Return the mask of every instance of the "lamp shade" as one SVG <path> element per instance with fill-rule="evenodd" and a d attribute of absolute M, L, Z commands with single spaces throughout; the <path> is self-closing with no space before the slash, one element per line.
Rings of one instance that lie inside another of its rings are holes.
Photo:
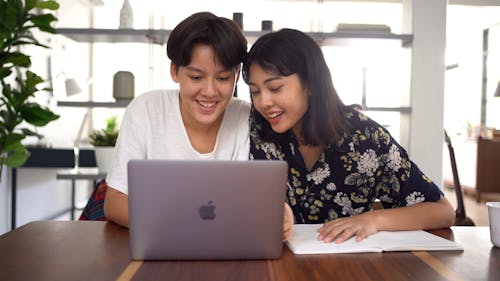
<path fill-rule="evenodd" d="M 494 94 L 494 97 L 500 97 L 500 80 L 497 85 L 496 90 Z"/>
<path fill-rule="evenodd" d="M 75 80 L 75 79 L 70 78 L 65 80 L 65 86 L 66 94 L 67 96 L 71 96 L 79 93 L 82 91 L 81 89 Z"/>

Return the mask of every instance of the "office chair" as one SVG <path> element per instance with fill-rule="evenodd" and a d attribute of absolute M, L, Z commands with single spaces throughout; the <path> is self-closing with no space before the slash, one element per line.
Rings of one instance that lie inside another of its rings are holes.
<path fill-rule="evenodd" d="M 79 219 L 80 220 L 106 221 L 107 220 L 104 213 L 104 207 L 103 209 L 105 197 L 108 187 L 104 178 L 96 183 L 96 185 Z"/>
<path fill-rule="evenodd" d="M 474 222 L 469 218 L 467 217 L 463 200 L 463 195 L 459 179 L 454 150 L 450 139 L 445 129 L 444 133 L 445 135 L 445 139 L 449 151 L 450 159 L 452 170 L 454 186 L 456 196 L 457 200 L 456 217 L 454 225 L 459 226 L 475 226 Z"/>

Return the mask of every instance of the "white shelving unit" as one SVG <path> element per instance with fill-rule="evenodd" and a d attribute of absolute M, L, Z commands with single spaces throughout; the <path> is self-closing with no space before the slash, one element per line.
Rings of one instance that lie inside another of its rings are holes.
<path fill-rule="evenodd" d="M 75 107 L 81 107 L 92 108 L 96 107 L 113 108 L 122 108 L 127 107 L 131 100 L 119 100 L 115 101 L 105 102 L 81 101 L 58 101 L 57 104 L 58 106 Z"/>
<path fill-rule="evenodd" d="M 161 45 L 166 43 L 171 30 L 159 29 L 106 29 L 84 28 L 59 28 L 57 30 L 60 34 L 78 42 L 87 43 L 151 43 Z M 335 40 L 349 40 L 354 41 L 358 39 L 383 40 L 400 40 L 402 47 L 409 47 L 413 40 L 413 34 L 397 34 L 389 32 L 368 30 L 360 30 L 358 31 L 320 32 L 308 32 L 306 33 L 322 46 L 335 44 Z M 61 106 L 88 107 L 126 107 L 130 101 L 104 102 L 68 102 L 62 101 L 57 104 Z M 407 114 L 411 112 L 411 107 L 366 107 L 364 111 L 394 112 L 398 112 Z M 249 42 L 254 42 L 260 36 L 270 31 L 243 31 Z"/>
<path fill-rule="evenodd" d="M 77 28 L 60 28 L 56 30 L 61 34 L 78 42 L 98 43 L 96 42 L 115 43 L 125 42 L 134 43 L 151 43 L 163 45 L 167 40 L 171 30 L 134 29 L 99 29 Z M 306 32 L 319 43 L 325 42 L 330 39 L 372 39 L 399 40 L 402 42 L 402 46 L 406 46 L 410 45 L 413 39 L 413 35 L 409 34 L 396 34 L 389 32 L 367 31 L 343 31 L 339 32 Z M 245 35 L 250 42 L 254 41 L 261 35 L 266 33 L 266 31 L 244 31 Z"/>

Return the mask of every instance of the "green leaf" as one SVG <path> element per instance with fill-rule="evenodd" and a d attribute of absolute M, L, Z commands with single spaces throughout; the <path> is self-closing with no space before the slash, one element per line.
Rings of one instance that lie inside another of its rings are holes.
<path fill-rule="evenodd" d="M 7 4 L 4 0 L 2 3 L 1 15 L 0 20 L 1 26 L 5 27 L 6 31 L 10 33 L 13 33 L 16 28 L 19 19 L 22 12 L 22 6 L 19 6 L 23 3 L 20 1 L 10 1 Z"/>
<path fill-rule="evenodd" d="M 50 26 L 41 26 L 37 27 L 42 31 L 47 32 L 54 34 L 57 34 L 58 33 L 56 29 Z"/>
<path fill-rule="evenodd" d="M 25 8 L 28 12 L 29 11 L 36 7 L 37 5 L 38 0 L 25 0 Z"/>
<path fill-rule="evenodd" d="M 36 126 L 44 126 L 50 122 L 55 120 L 59 118 L 59 115 L 55 114 L 48 109 L 43 109 L 40 105 L 36 104 L 25 104 L 20 108 L 20 112 L 23 119 L 27 122 Z"/>
<path fill-rule="evenodd" d="M 29 22 L 30 21 L 37 27 L 41 29 L 44 28 L 50 28 L 50 24 L 54 21 L 57 21 L 57 19 L 54 15 L 50 14 L 43 14 L 41 15 L 37 15 L 29 18 Z"/>
<path fill-rule="evenodd" d="M 10 142 L 7 146 L 7 143 L 4 147 L 4 151 L 9 152 L 15 153 L 19 152 L 23 152 L 25 149 L 24 145 L 21 142 L 21 140 L 18 140 L 14 142 Z M 10 136 L 7 136 L 7 140 L 9 137 Z M 23 137 L 24 139 L 24 136 Z"/>
<path fill-rule="evenodd" d="M 3 66 L 0 70 L 0 79 L 4 79 L 4 78 L 9 76 L 12 72 L 10 69 L 6 68 L 3 68 Z"/>
<path fill-rule="evenodd" d="M 39 76 L 35 73 L 28 70 L 26 73 L 25 87 L 28 88 L 32 88 L 39 84 L 44 82 L 44 80 Z"/>
<path fill-rule="evenodd" d="M 42 2 L 38 2 L 36 5 L 37 8 L 53 10 L 55 10 L 59 9 L 60 5 L 55 1 L 44 1 Z"/>
<path fill-rule="evenodd" d="M 21 131 L 24 135 L 29 136 L 33 136 L 38 138 L 39 139 L 43 138 L 43 136 L 42 135 L 30 130 L 26 128 L 22 128 L 24 129 L 21 129 Z"/>
<path fill-rule="evenodd" d="M 31 63 L 30 57 L 26 55 L 19 52 L 14 52 L 10 53 L 6 53 L 5 56 L 5 63 L 11 63 L 17 66 L 26 67 L 30 67 Z"/>
<path fill-rule="evenodd" d="M 10 167 L 14 168 L 22 166 L 26 161 L 30 155 L 28 151 L 26 149 L 22 152 L 16 152 L 9 155 L 5 160 L 4 164 Z"/>
<path fill-rule="evenodd" d="M 16 146 L 21 145 L 21 139 L 22 141 L 25 137 L 24 135 L 15 133 L 10 133 L 12 134 L 7 135 L 5 139 L 4 150 L 7 151 L 14 151 Z"/>

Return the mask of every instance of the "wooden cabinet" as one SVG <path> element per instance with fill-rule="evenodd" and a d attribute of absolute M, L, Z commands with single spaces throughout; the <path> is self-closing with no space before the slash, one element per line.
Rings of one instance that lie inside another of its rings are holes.
<path fill-rule="evenodd" d="M 487 140 L 479 139 L 477 145 L 477 166 L 476 185 L 476 198 L 479 203 L 481 199 L 481 193 L 500 193 L 500 140 Z"/>

